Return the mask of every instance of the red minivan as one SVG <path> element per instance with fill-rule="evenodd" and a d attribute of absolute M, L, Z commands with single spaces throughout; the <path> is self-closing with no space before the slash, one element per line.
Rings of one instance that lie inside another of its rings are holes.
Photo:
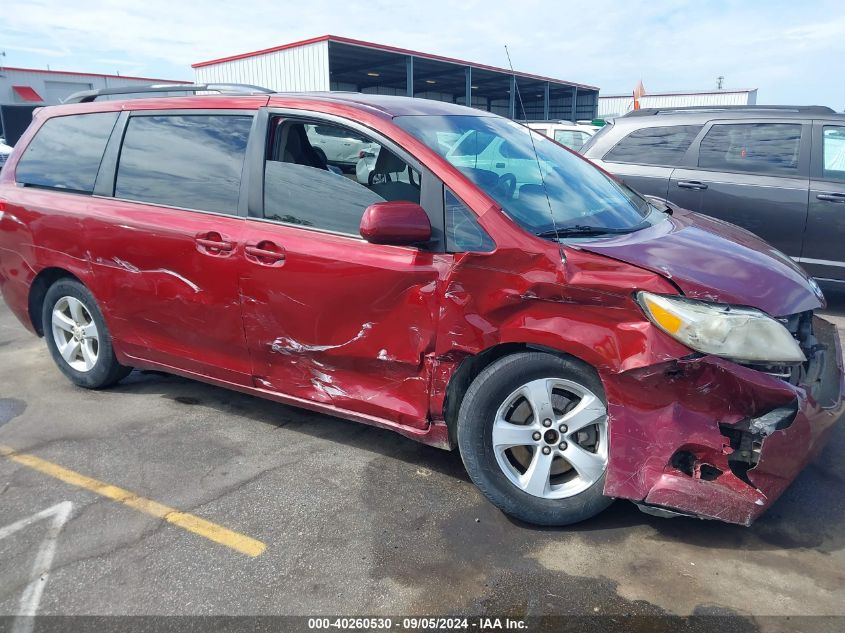
<path fill-rule="evenodd" d="M 637 193 L 556 142 L 495 114 L 432 100 L 348 93 L 210 95 L 98 101 L 94 92 L 61 106 L 40 109 L 0 175 L 0 287 L 6 303 L 26 327 L 45 338 L 56 365 L 75 384 L 92 389 L 113 385 L 135 368 L 160 370 L 396 431 L 411 438 L 460 453 L 472 481 L 500 509 L 530 523 L 560 525 L 585 520 L 621 497 L 654 514 L 682 514 L 748 525 L 779 496 L 823 443 L 844 410 L 841 351 L 835 327 L 813 313 L 825 303 L 818 286 L 790 259 L 744 230 Z M 357 139 L 363 147 L 353 174 L 317 150 L 320 134 Z"/>

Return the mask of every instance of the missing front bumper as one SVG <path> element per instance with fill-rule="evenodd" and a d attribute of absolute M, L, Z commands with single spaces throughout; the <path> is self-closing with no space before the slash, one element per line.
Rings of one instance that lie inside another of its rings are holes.
<path fill-rule="evenodd" d="M 834 325 L 816 317 L 813 326 L 822 345 L 816 350 L 800 385 L 714 356 L 668 362 L 662 365 L 604 377 L 610 406 L 610 455 L 605 495 L 630 499 L 651 509 L 749 525 L 775 501 L 826 441 L 827 435 L 844 413 L 841 349 Z"/>

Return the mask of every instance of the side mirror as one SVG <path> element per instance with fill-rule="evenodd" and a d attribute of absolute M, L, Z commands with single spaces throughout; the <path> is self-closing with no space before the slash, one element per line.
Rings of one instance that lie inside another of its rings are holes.
<path fill-rule="evenodd" d="M 406 201 L 388 201 L 372 204 L 365 210 L 360 225 L 360 235 L 369 242 L 378 244 L 404 245 L 425 242 L 431 240 L 431 227 L 429 219 L 424 209 L 417 203 Z"/>
<path fill-rule="evenodd" d="M 661 211 L 669 215 L 673 215 L 673 209 L 665 199 L 656 196 L 648 195 L 643 195 L 644 198 L 656 208 Z"/>

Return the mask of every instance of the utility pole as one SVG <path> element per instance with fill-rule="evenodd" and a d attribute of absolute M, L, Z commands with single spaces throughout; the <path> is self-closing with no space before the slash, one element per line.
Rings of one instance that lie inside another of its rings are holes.
<path fill-rule="evenodd" d="M 720 75 L 717 79 L 717 90 L 722 90 L 723 88 L 724 80 L 724 76 Z"/>

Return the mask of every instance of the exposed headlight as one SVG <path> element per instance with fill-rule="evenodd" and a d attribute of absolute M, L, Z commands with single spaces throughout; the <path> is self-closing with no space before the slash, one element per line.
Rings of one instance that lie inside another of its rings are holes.
<path fill-rule="evenodd" d="M 642 291 L 637 294 L 638 301 L 647 316 L 655 325 L 674 338 L 695 351 L 747 362 L 770 363 L 804 362 L 806 358 L 799 345 L 784 325 L 757 309 L 693 300 L 675 296 L 658 295 Z"/>

